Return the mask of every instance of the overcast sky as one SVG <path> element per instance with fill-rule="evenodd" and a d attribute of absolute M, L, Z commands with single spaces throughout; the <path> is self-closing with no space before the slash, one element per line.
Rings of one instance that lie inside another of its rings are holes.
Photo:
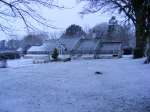
<path fill-rule="evenodd" d="M 96 25 L 97 24 L 104 22 L 108 22 L 108 21 L 112 15 L 108 13 L 107 14 L 101 13 L 91 14 L 87 15 L 82 18 L 79 14 L 80 11 L 82 11 L 82 7 L 83 7 L 85 3 L 80 3 L 82 4 L 76 3 L 76 0 L 56 0 L 56 3 L 62 6 L 66 7 L 66 9 L 48 9 L 40 9 L 40 13 L 46 18 L 50 20 L 51 20 L 51 24 L 52 24 L 60 29 L 55 30 L 53 29 L 49 29 L 45 27 L 42 27 L 42 30 L 47 32 L 64 31 L 68 26 L 72 24 L 76 24 L 82 26 L 83 28 L 86 27 L 92 27 Z M 8 38 L 9 37 L 2 34 L 0 39 Z M 24 34 L 24 32 L 19 30 L 17 33 L 18 34 Z"/>
<path fill-rule="evenodd" d="M 63 30 L 71 24 L 77 24 L 83 27 L 87 26 L 92 27 L 97 24 L 101 23 L 102 22 L 107 22 L 110 18 L 113 15 L 101 13 L 90 14 L 86 15 L 82 18 L 80 14 L 78 13 L 83 10 L 82 9 L 85 3 L 76 3 L 76 0 L 57 0 L 60 6 L 63 5 L 65 6 L 63 7 L 69 8 L 71 9 L 62 9 L 64 10 L 56 9 L 50 10 L 49 13 L 46 12 L 48 11 L 43 10 L 43 14 L 47 15 L 47 13 L 49 18 L 50 17 L 51 21 L 52 19 L 54 25 L 58 27 L 63 29 Z"/>

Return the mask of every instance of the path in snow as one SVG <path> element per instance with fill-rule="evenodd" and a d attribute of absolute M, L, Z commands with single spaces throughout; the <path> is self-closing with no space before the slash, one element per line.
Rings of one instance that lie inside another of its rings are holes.
<path fill-rule="evenodd" d="M 150 112 L 150 65 L 142 65 L 143 60 L 132 60 L 128 58 L 122 58 L 124 59 L 94 60 L 81 60 L 64 63 L 62 62 L 37 65 L 28 64 L 31 66 L 25 66 L 21 67 L 13 68 L 13 61 L 9 68 L 5 69 L 0 69 L 0 112 Z M 95 72 L 99 71 L 103 73 L 102 75 L 96 75 Z"/>

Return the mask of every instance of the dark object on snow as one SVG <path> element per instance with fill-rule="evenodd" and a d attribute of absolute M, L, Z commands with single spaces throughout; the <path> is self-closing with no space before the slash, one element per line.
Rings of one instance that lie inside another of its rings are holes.
<path fill-rule="evenodd" d="M 71 58 L 67 58 L 63 60 L 64 62 L 71 61 Z"/>
<path fill-rule="evenodd" d="M 3 60 L 1 61 L 0 62 L 0 68 L 7 68 L 7 60 Z"/>
<path fill-rule="evenodd" d="M 118 57 L 118 54 L 113 54 L 113 57 Z"/>
<path fill-rule="evenodd" d="M 96 70 L 95 74 L 100 75 L 102 75 L 104 73 L 97 71 Z"/>

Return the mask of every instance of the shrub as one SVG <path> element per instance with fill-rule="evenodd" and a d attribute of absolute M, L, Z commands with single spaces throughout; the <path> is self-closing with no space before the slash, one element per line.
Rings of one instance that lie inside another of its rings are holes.
<path fill-rule="evenodd" d="M 140 48 L 135 48 L 133 51 L 133 57 L 134 59 L 141 58 L 144 56 L 144 50 Z"/>
<path fill-rule="evenodd" d="M 132 48 L 126 48 L 124 49 L 123 50 L 123 54 L 126 55 L 131 55 L 133 50 Z"/>
<path fill-rule="evenodd" d="M 14 59 L 16 59 L 20 58 L 20 54 L 17 52 L 3 52 L 5 53 L 0 53 L 0 60 Z"/>
<path fill-rule="evenodd" d="M 59 56 L 58 50 L 56 48 L 53 50 L 52 57 L 55 61 L 56 60 L 58 59 L 58 54 Z"/>

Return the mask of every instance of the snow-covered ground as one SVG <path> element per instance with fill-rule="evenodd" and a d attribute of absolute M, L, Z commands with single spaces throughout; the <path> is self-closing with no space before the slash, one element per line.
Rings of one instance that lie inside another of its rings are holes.
<path fill-rule="evenodd" d="M 36 65 L 32 64 L 32 60 L 25 60 L 9 61 L 8 64 L 9 68 L 4 69 L 0 69 L 0 112 L 150 112 L 150 65 L 143 64 L 143 59 L 137 60 L 133 60 L 129 57 L 125 57 L 121 59 L 111 59 L 89 60 L 74 60 L 70 62 L 62 63 L 64 62 L 54 62 L 46 64 L 40 64 Z M 102 72 L 104 74 L 95 74 L 96 71 Z"/>

